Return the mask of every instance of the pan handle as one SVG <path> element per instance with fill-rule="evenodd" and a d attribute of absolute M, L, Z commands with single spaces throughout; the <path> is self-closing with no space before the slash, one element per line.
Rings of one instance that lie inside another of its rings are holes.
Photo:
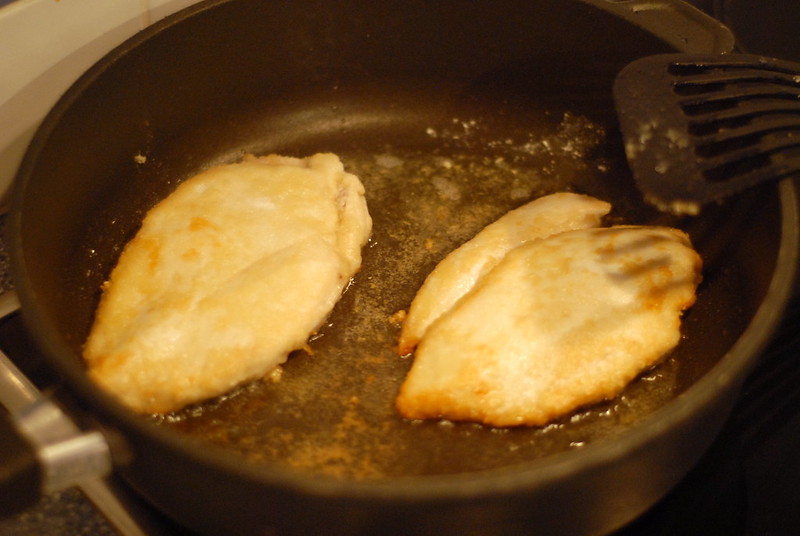
<path fill-rule="evenodd" d="M 4 353 L 0 352 L 0 402 L 5 408 L 0 421 L 0 485 L 0 517 L 23 511 L 37 502 L 41 496 L 78 484 L 86 479 L 107 475 L 111 472 L 112 464 L 110 449 L 103 435 L 98 431 L 83 431 L 52 401 L 43 395 L 24 375 Z M 0 312 L 12 312 L 17 298 L 11 292 L 0 296 Z"/>
<path fill-rule="evenodd" d="M 717 20 L 695 7 L 681 0 L 582 0 L 597 7 L 613 13 L 634 25 L 640 27 L 671 45 L 678 51 L 692 53 L 722 54 L 732 52 L 735 44 L 735 39 L 731 30 Z"/>
<path fill-rule="evenodd" d="M 42 496 L 77 484 L 88 476 L 99 476 L 109 473 L 111 465 L 108 446 L 102 435 L 97 431 L 85 433 L 79 431 L 74 425 L 53 402 L 43 398 L 19 411 L 3 415 L 0 419 L 0 451 L 4 460 L 0 467 L 0 502 L 0 517 L 20 512 L 36 504 Z M 0 365 L 0 374 L 6 374 L 4 366 Z"/>

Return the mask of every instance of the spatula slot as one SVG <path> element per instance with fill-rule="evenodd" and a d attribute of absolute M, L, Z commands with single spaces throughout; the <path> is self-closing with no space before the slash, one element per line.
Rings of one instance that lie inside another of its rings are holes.
<path fill-rule="evenodd" d="M 615 80 L 614 92 L 629 163 L 636 181 L 647 198 L 662 209 L 680 211 L 691 204 L 693 210 L 703 204 L 721 199 L 761 182 L 778 180 L 800 174 L 800 64 L 774 59 L 742 54 L 711 56 L 669 54 L 639 59 L 625 68 Z"/>

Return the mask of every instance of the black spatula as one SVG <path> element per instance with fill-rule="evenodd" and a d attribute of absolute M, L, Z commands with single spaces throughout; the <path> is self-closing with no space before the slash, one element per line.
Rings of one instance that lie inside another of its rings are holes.
<path fill-rule="evenodd" d="M 762 183 L 800 175 L 800 64 L 759 56 L 740 54 L 715 56 L 679 54 L 665 54 L 638 59 L 621 70 L 614 84 L 614 96 L 629 165 L 638 186 L 647 200 L 661 209 L 676 213 L 697 214 L 702 206 Z"/>

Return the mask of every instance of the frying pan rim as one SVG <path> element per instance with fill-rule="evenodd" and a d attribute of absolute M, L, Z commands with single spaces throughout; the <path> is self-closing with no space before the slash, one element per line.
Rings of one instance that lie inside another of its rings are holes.
<path fill-rule="evenodd" d="M 326 496 L 396 500 L 436 499 L 442 497 L 475 497 L 534 487 L 542 487 L 568 473 L 606 464 L 648 444 L 651 440 L 692 415 L 697 407 L 704 405 L 723 388 L 734 388 L 752 365 L 752 357 L 766 345 L 789 298 L 786 289 L 791 287 L 795 274 L 794 263 L 784 261 L 797 258 L 798 231 L 797 194 L 793 183 L 785 181 L 779 185 L 782 233 L 776 267 L 767 293 L 751 323 L 728 353 L 681 397 L 656 410 L 642 423 L 614 438 L 513 466 L 468 473 L 406 477 L 359 481 L 310 476 L 284 467 L 262 466 L 244 463 L 241 457 L 223 449 L 205 444 L 200 448 L 175 431 L 154 425 L 134 414 L 97 388 L 76 364 L 71 351 L 58 341 L 55 330 L 44 321 L 45 316 L 37 303 L 35 292 L 25 276 L 25 261 L 22 255 L 21 212 L 26 180 L 47 137 L 47 129 L 58 123 L 59 113 L 69 108 L 70 97 L 80 93 L 73 87 L 49 114 L 26 153 L 15 183 L 9 220 L 12 277 L 16 284 L 26 325 L 33 326 L 50 364 L 68 379 L 82 399 L 107 421 L 127 430 L 132 430 L 181 454 L 245 479 L 289 488 L 302 493 Z M 151 35 L 200 11 L 218 6 L 231 0 L 215 0 L 191 6 L 139 33 L 100 61 L 113 62 Z M 91 68 L 75 85 L 89 85 L 100 71 Z M 599 0 L 578 0 L 598 8 Z"/>

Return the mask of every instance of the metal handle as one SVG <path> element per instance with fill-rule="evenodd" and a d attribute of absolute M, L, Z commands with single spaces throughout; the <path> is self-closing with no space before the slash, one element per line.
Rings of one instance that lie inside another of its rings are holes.
<path fill-rule="evenodd" d="M 610 12 L 658 37 L 681 52 L 718 54 L 732 52 L 735 42 L 734 35 L 725 25 L 697 8 L 681 0 L 582 0 L 585 2 Z"/>
<path fill-rule="evenodd" d="M 84 432 L 54 402 L 42 395 L 39 391 L 11 361 L 7 356 L 0 351 L 0 402 L 8 412 L 2 421 L 4 440 L 8 449 L 14 450 L 3 457 L 13 463 L 2 466 L 3 488 L 14 486 L 18 495 L 11 503 L 19 510 L 27 508 L 42 495 L 79 484 L 87 478 L 103 476 L 110 473 L 112 466 L 110 450 L 105 439 L 99 431 Z M 16 310 L 19 305 L 13 292 L 0 296 L 0 315 L 5 316 Z M 26 475 L 32 478 L 34 482 L 22 482 Z M 5 503 L 3 508 L 11 508 Z"/>
<path fill-rule="evenodd" d="M 125 497 L 126 493 L 105 476 L 111 472 L 112 458 L 108 443 L 99 431 L 84 432 L 53 402 L 44 396 L 0 350 L 0 403 L 9 411 L 6 415 L 0 407 L 0 518 L 24 511 L 35 504 L 42 495 L 66 487 L 77 486 L 123 536 L 142 536 L 162 533 L 148 515 Z M 0 319 L 19 310 L 20 304 L 14 291 L 0 295 Z M 139 512 L 136 520 L 130 513 L 131 508 Z"/>

